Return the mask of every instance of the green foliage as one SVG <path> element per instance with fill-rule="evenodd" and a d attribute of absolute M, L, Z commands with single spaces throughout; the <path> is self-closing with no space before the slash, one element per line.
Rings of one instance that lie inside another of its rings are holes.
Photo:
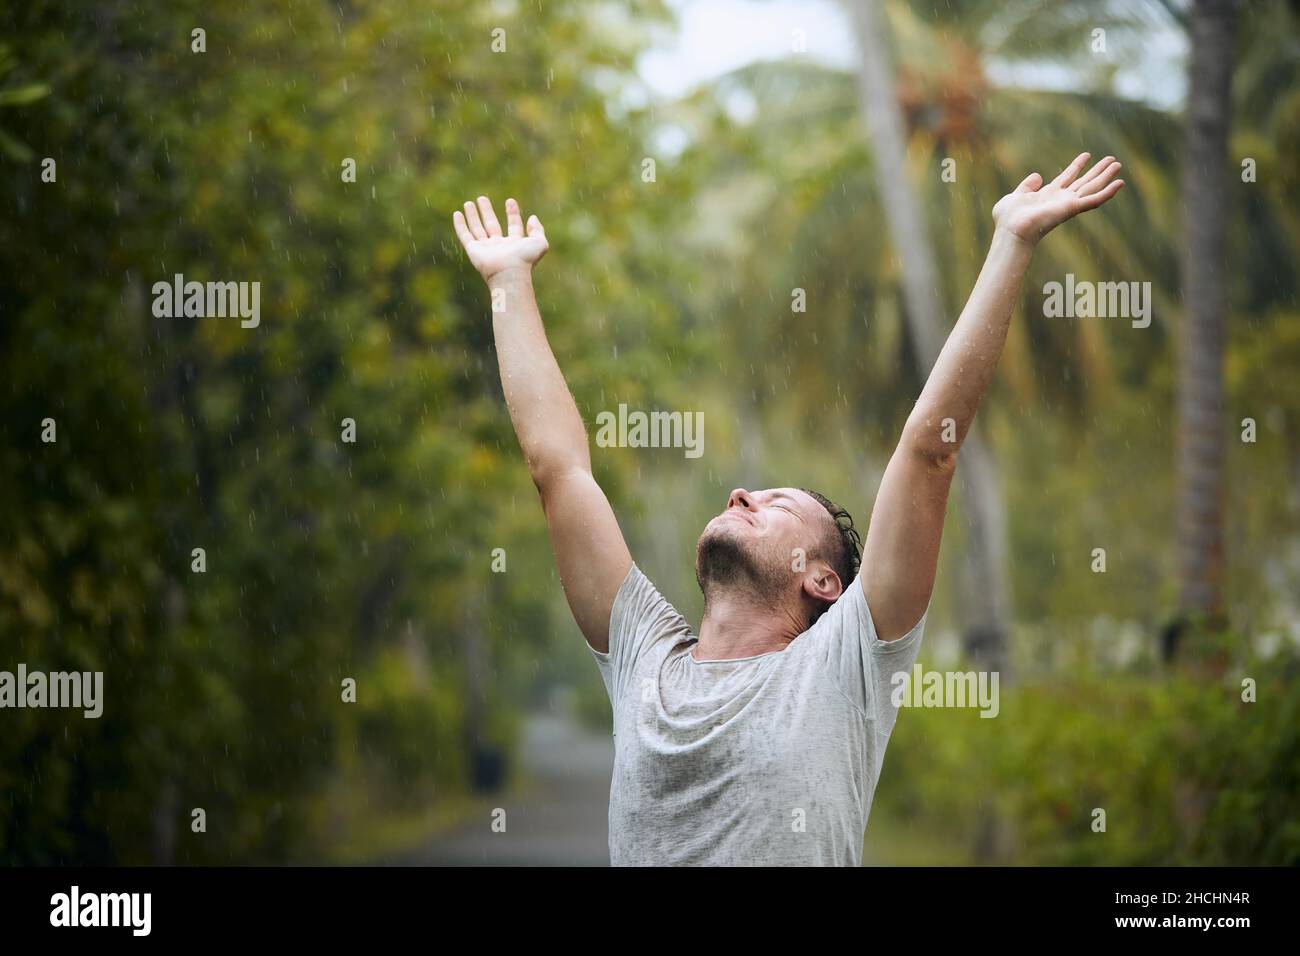
<path fill-rule="evenodd" d="M 483 642 L 484 740 L 510 751 L 520 714 L 552 684 L 579 682 L 578 714 L 607 729 L 609 702 L 556 581 L 542 517 L 501 400 L 485 292 L 454 241 L 449 216 L 467 198 L 512 195 L 546 223 L 552 249 L 535 278 L 550 339 L 584 415 L 626 403 L 706 412 L 706 458 L 593 447 L 593 463 L 641 563 L 690 618 L 699 610 L 690 559 L 698 531 L 735 486 L 808 485 L 847 503 L 864 526 L 875 479 L 921 386 L 860 124 L 855 76 L 795 59 L 751 66 L 670 105 L 641 108 L 632 76 L 649 26 L 670 21 L 663 0 L 507 2 L 400 0 L 284 4 L 31 0 L 0 16 L 0 668 L 105 671 L 105 716 L 92 722 L 53 710 L 6 711 L 0 721 L 0 861 L 21 863 L 284 862 L 364 845 L 358 820 L 467 803 L 468 632 Z M 1090 74 L 1079 23 L 1106 24 L 1119 51 L 1142 39 L 1126 11 L 1095 3 L 1013 17 L 994 2 L 887 5 L 909 89 L 917 177 L 954 315 L 977 272 L 992 203 L 1021 174 L 1102 142 L 1129 167 L 1125 202 L 1047 241 L 1028 290 L 1068 270 L 1151 280 L 1156 295 L 1153 328 L 1046 321 L 1029 292 L 981 420 L 999 455 L 1009 513 L 1021 686 L 1005 689 L 1000 719 L 922 710 L 901 715 L 877 802 L 885 817 L 965 838 L 977 858 L 1041 862 L 1296 862 L 1297 678 L 1287 650 L 1259 665 L 1260 702 L 1239 704 L 1234 682 L 1160 671 L 1142 649 L 1170 606 L 1180 118 L 1117 97 L 1109 73 Z M 1233 187 L 1233 310 L 1227 354 L 1230 613 L 1241 640 L 1285 647 L 1295 615 L 1297 424 L 1296 149 L 1300 134 L 1292 13 L 1273 3 L 1243 26 L 1233 151 L 1259 160 L 1260 181 Z M 151 285 L 172 277 L 262 281 L 262 326 L 153 317 Z M 982 62 L 1046 57 L 1074 64 L 1091 83 L 1067 95 L 985 83 Z M 955 505 L 928 642 L 961 617 L 947 564 L 965 541 Z M 670 124 L 690 134 L 680 156 L 659 156 L 655 135 Z M 937 162 L 957 157 L 959 184 L 940 184 Z M 1091 807 L 1107 807 L 1109 833 L 1090 832 Z M 759 108 L 747 123 L 727 112 L 746 97 Z M 494 547 L 507 549 L 509 574 L 490 573 Z M 207 810 L 208 833 L 190 832 L 191 808 Z M 1107 547 L 1107 574 L 1088 570 L 1096 546 Z M 1257 443 L 1237 439 L 1244 417 L 1258 421 Z M 640 161 L 657 156 L 657 182 L 641 182 Z M 358 681 L 357 704 L 339 700 L 344 677 Z M 192 548 L 206 549 L 208 572 L 190 572 Z M 207 53 L 190 52 L 193 27 L 207 30 Z M 57 184 L 40 181 L 44 157 L 58 161 Z M 490 50 L 495 26 L 507 28 L 507 54 Z M 340 441 L 342 418 L 357 420 L 357 443 Z M 57 420 L 58 443 L 40 442 L 44 418 Z M 791 311 L 792 289 L 806 290 L 808 311 Z M 356 160 L 357 182 L 342 181 L 343 159 Z"/>
<path fill-rule="evenodd" d="M 485 291 L 455 243 L 450 213 L 475 195 L 514 196 L 547 223 L 553 251 L 537 278 L 553 343 L 581 403 L 651 399 L 668 363 L 689 367 L 694 343 L 680 344 L 677 288 L 694 273 L 666 236 L 689 193 L 689 173 L 663 160 L 655 185 L 639 181 L 649 111 L 614 108 L 649 24 L 666 16 L 658 0 L 607 4 L 603 20 L 581 2 L 519 5 L 512 13 L 476 2 L 145 4 L 108 0 L 88 15 L 78 5 L 44 1 L 7 7 L 0 21 L 0 123 L 8 156 L 0 242 L 0 404 L 0 666 L 105 671 L 105 717 L 87 722 L 57 711 L 6 712 L 0 743 L 0 858 L 8 862 L 265 862 L 310 856 L 364 808 L 450 798 L 465 788 L 466 679 L 461 633 L 477 614 L 493 693 L 480 735 L 507 749 L 545 647 L 571 635 L 533 626 L 559 589 L 530 570 L 550 566 L 542 519 L 500 397 Z M 249 331 L 234 321 L 154 318 L 151 285 L 179 273 L 193 280 L 261 281 L 262 325 Z M 602 481 L 617 495 L 631 462 L 602 462 Z M 354 792 L 322 816 L 313 797 L 341 784 Z M 505 546 L 514 575 L 491 575 L 490 549 Z M 208 833 L 190 833 L 191 808 L 207 809 Z M 340 702 L 341 678 L 358 680 L 358 703 Z M 58 443 L 39 441 L 43 418 L 57 419 Z M 492 28 L 507 27 L 507 54 L 492 52 Z M 57 183 L 39 180 L 44 156 L 58 161 Z M 192 548 L 206 549 L 207 573 L 190 572 Z M 340 441 L 343 418 L 357 420 L 356 444 Z M 194 27 L 206 29 L 207 53 L 191 52 Z M 343 159 L 356 160 L 357 182 L 342 181 Z"/>
<path fill-rule="evenodd" d="M 1092 667 L 1002 690 L 999 716 L 985 720 L 971 710 L 903 709 L 890 748 L 872 825 L 944 833 L 953 841 L 946 861 L 1051 865 L 1300 865 L 1300 659 L 1293 651 L 1256 660 L 1218 678 L 1142 666 L 1117 671 Z M 1254 678 L 1258 700 L 1244 703 L 1241 680 Z M 1093 831 L 1094 809 L 1105 810 L 1105 832 Z"/>

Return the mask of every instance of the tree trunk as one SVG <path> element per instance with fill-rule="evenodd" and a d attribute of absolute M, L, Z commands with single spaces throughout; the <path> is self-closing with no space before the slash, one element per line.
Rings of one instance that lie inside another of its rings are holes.
<path fill-rule="evenodd" d="M 1226 157 L 1231 115 L 1230 91 L 1233 53 L 1234 3 L 1230 0 L 1196 0 L 1190 11 L 1191 50 L 1186 118 L 1186 143 L 1182 181 L 1184 242 L 1181 283 L 1184 309 L 1179 368 L 1178 499 L 1179 609 L 1182 616 L 1201 616 L 1210 623 L 1222 614 L 1224 567 L 1223 501 L 1224 413 L 1223 363 L 1225 330 L 1225 276 L 1228 174 Z"/>
<path fill-rule="evenodd" d="M 947 323 L 940 297 L 935 257 L 915 192 L 906 176 L 907 162 L 904 124 L 884 39 L 884 23 L 876 0 L 852 0 L 850 7 L 861 56 L 859 91 L 864 121 L 873 154 L 877 187 L 900 261 L 906 318 L 917 365 L 923 379 L 930 373 L 946 338 Z M 1006 632 L 1010 601 L 1006 569 L 1006 525 L 995 458 L 976 425 L 967 433 L 956 474 L 968 527 L 964 560 L 966 571 L 963 639 L 967 653 L 982 667 L 1002 672 L 1005 680 L 1008 663 Z"/>

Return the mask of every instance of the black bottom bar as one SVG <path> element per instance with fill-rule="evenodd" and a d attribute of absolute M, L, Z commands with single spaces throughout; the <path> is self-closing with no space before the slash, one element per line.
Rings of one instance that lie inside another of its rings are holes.
<path fill-rule="evenodd" d="M 64 868 L 0 870 L 0 917 L 6 942 L 35 936 L 94 945 L 146 939 L 210 944 L 285 941 L 330 945 L 404 932 L 433 942 L 469 938 L 478 946 L 517 935 L 522 939 L 578 940 L 594 919 L 627 926 L 686 918 L 728 923 L 734 932 L 766 925 L 776 912 L 816 914 L 842 927 L 845 916 L 889 924 L 919 940 L 997 940 L 1199 937 L 1227 942 L 1258 931 L 1285 931 L 1299 886 L 1296 869 L 1231 868 L 1109 869 L 865 869 L 849 871 L 673 870 L 366 868 Z"/>

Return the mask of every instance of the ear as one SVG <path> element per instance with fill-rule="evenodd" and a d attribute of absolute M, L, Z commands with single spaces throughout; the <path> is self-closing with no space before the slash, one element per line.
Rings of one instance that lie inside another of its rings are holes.
<path fill-rule="evenodd" d="M 824 561 L 813 561 L 809 565 L 802 582 L 804 592 L 813 599 L 829 603 L 835 601 L 841 594 L 843 589 L 838 575 Z"/>

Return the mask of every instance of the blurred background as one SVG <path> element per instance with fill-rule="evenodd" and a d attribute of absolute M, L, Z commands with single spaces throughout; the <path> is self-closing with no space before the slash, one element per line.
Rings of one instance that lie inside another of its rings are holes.
<path fill-rule="evenodd" d="M 104 716 L 32 709 L 0 711 L 0 860 L 6 863 L 605 863 L 611 710 L 593 660 L 562 599 L 539 506 L 501 400 L 485 289 L 457 246 L 449 217 L 466 198 L 515 196 L 545 223 L 552 247 L 535 280 L 551 343 L 587 422 L 619 406 L 705 412 L 705 451 L 593 447 L 593 464 L 641 566 L 693 624 L 700 620 L 693 545 L 732 487 L 812 486 L 846 505 L 865 527 L 876 485 L 934 354 L 971 288 L 991 236 L 991 205 L 1032 170 L 1052 176 L 1082 149 L 1121 157 L 1127 186 L 1115 202 L 1048 237 L 1033 263 L 994 385 L 962 457 L 921 664 L 931 669 L 999 668 L 1000 715 L 921 708 L 900 714 L 865 841 L 868 864 L 1300 864 L 1300 306 L 1297 302 L 1300 4 L 1137 0 L 1063 3 L 735 0 L 323 0 L 72 4 L 31 0 L 0 12 L 0 669 L 103 671 Z M 261 281 L 261 323 L 153 316 L 151 286 L 178 273 L 191 280 Z M 1153 320 L 1044 317 L 1043 286 L 1076 279 L 1151 283 Z"/>

